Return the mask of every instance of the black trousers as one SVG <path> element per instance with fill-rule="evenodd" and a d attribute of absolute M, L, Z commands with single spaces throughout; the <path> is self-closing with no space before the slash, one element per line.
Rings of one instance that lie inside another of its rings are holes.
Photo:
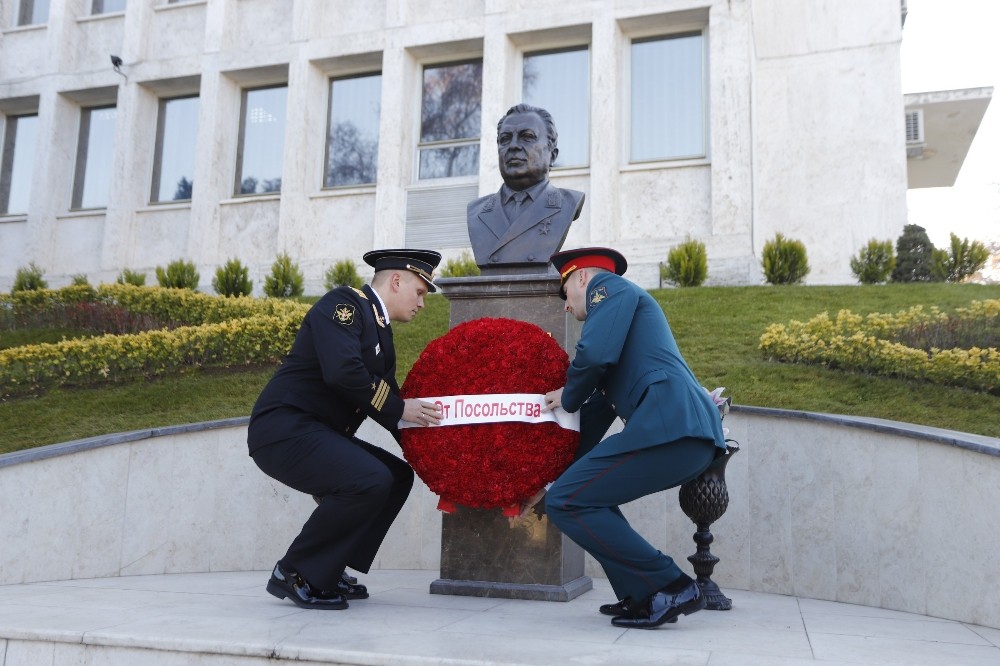
<path fill-rule="evenodd" d="M 329 429 L 266 445 L 252 454 L 255 463 L 267 475 L 294 489 L 320 498 L 320 502 L 280 560 L 281 565 L 298 572 L 313 586 L 320 589 L 332 589 L 346 566 L 367 574 L 384 538 L 407 498 L 414 480 L 413 470 L 405 461 L 382 449 L 356 438 L 348 438 Z"/>

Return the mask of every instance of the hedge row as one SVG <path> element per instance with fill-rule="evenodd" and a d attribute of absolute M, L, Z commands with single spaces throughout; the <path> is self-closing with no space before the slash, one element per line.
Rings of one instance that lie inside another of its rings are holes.
<path fill-rule="evenodd" d="M 70 287 L 56 291 L 22 292 L 0 296 L 0 309 L 16 310 L 23 314 L 74 303 L 92 302 L 118 306 L 132 312 L 186 325 L 123 335 L 111 335 L 10 348 L 0 351 L 0 395 L 16 395 L 63 386 L 125 381 L 183 372 L 203 367 L 224 367 L 278 362 L 289 349 L 308 306 L 294 302 L 247 298 L 220 298 L 178 289 L 145 288 L 128 285 L 103 285 L 89 295 L 80 293 L 88 287 Z"/>
<path fill-rule="evenodd" d="M 936 326 L 952 329 L 956 328 L 956 323 L 977 326 L 984 332 L 995 331 L 1000 323 L 1000 300 L 973 301 L 969 308 L 961 308 L 951 315 L 943 314 L 935 307 L 926 311 L 919 306 L 897 314 L 872 314 L 864 317 L 842 309 L 833 320 L 826 311 L 804 323 L 797 321 L 769 326 L 760 338 L 759 349 L 772 360 L 820 364 L 829 367 L 923 380 L 1000 394 L 1000 352 L 996 347 L 940 348 L 919 349 L 900 342 L 909 331 Z"/>

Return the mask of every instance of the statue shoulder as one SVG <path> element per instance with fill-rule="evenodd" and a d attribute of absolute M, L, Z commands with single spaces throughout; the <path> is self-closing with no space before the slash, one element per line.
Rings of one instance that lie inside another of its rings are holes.
<path fill-rule="evenodd" d="M 471 214 L 482 212 L 492 211 L 497 204 L 498 197 L 498 193 L 491 193 L 471 201 L 468 205 L 467 210 Z"/>
<path fill-rule="evenodd" d="M 573 219 L 575 220 L 579 215 L 582 209 L 585 196 L 585 192 L 569 189 L 559 188 L 551 184 L 546 190 L 547 202 L 548 207 L 561 207 L 573 209 Z"/>

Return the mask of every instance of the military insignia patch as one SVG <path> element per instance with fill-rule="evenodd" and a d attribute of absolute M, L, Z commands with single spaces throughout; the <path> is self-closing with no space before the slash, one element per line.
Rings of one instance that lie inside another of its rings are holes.
<path fill-rule="evenodd" d="M 333 317 L 337 322 L 343 325 L 350 325 L 354 323 L 355 313 L 355 308 L 353 305 L 345 304 L 338 304 L 335 309 Z"/>
<path fill-rule="evenodd" d="M 600 303 L 608 297 L 607 289 L 603 286 L 599 286 L 592 290 L 590 294 L 589 303 L 591 306 L 595 306 Z"/>

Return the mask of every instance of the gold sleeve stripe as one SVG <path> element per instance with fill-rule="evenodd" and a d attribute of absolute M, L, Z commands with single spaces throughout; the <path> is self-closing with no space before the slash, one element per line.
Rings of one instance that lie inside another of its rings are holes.
<path fill-rule="evenodd" d="M 383 379 L 379 384 L 372 399 L 371 403 L 377 411 L 381 411 L 389 394 L 389 386 Z"/>

